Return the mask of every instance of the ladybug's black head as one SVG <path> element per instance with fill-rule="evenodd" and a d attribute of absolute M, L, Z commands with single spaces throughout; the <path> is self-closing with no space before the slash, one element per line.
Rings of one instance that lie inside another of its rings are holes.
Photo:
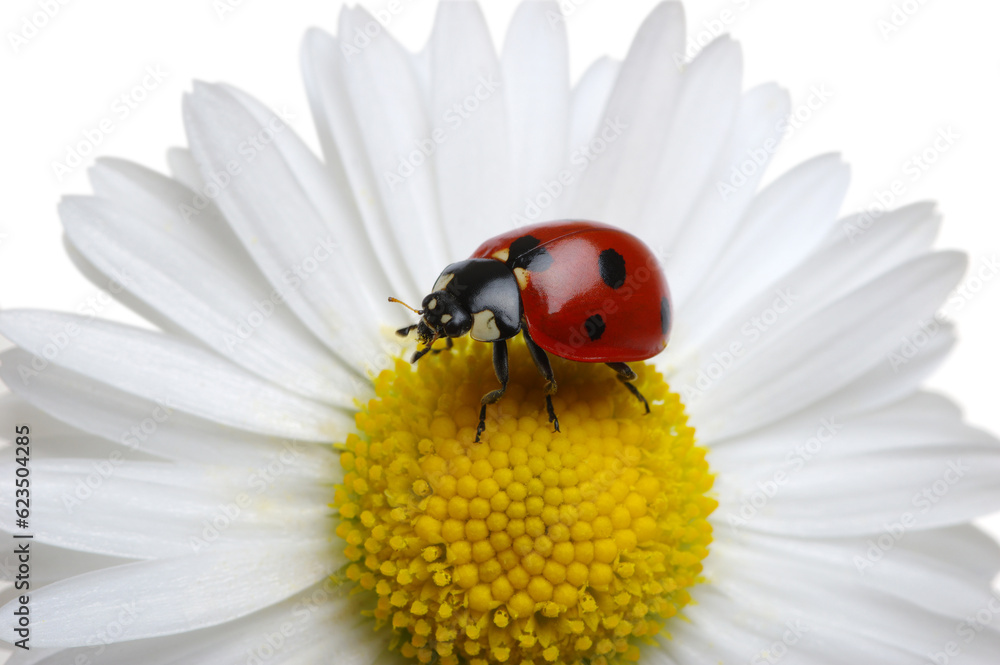
<path fill-rule="evenodd" d="M 458 302 L 455 296 L 445 291 L 436 291 L 423 298 L 421 313 L 423 317 L 423 322 L 434 331 L 450 338 L 460 337 L 466 334 L 471 330 L 473 323 L 472 315 Z"/>

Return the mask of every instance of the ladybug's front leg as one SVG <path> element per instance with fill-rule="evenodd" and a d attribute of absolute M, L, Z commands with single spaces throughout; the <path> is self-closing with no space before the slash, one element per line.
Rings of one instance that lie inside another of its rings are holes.
<path fill-rule="evenodd" d="M 632 382 L 637 378 L 636 374 L 625 362 L 613 362 L 605 364 L 617 372 L 617 377 L 630 392 L 644 405 L 646 413 L 650 413 L 650 408 L 648 402 L 635 386 Z"/>
<path fill-rule="evenodd" d="M 452 349 L 454 344 L 453 339 L 447 336 L 446 341 L 446 345 L 444 349 L 436 348 L 438 349 L 432 349 L 431 353 L 435 355 L 444 351 Z"/>
<path fill-rule="evenodd" d="M 492 391 L 483 396 L 481 400 L 481 408 L 475 440 L 478 443 L 485 428 L 485 419 L 487 406 L 498 401 L 505 394 L 509 378 L 508 352 L 505 339 L 493 343 L 493 363 L 496 375 L 501 384 L 500 389 Z"/>
<path fill-rule="evenodd" d="M 526 325 L 522 325 L 522 332 L 529 352 L 539 371 L 546 380 L 545 390 L 546 396 L 546 407 L 549 420 L 554 426 L 556 432 L 560 431 L 558 419 L 555 413 L 552 401 L 552 396 L 557 392 L 557 386 L 551 366 L 547 355 L 543 349 L 536 344 L 530 336 Z"/>

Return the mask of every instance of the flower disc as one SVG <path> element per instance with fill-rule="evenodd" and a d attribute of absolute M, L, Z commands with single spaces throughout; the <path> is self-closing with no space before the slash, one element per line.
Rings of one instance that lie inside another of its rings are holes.
<path fill-rule="evenodd" d="M 545 413 L 541 380 L 522 342 L 511 343 L 511 381 L 506 396 L 487 411 L 487 428 L 481 443 L 473 443 L 481 395 L 496 387 L 488 345 L 460 340 L 452 351 L 425 356 L 415 368 L 402 361 L 377 377 L 376 396 L 355 418 L 362 435 L 348 437 L 341 458 L 345 479 L 336 489 L 334 504 L 341 518 L 337 533 L 347 541 L 347 578 L 377 595 L 376 618 L 395 627 L 401 652 L 422 662 L 461 663 L 614 663 L 638 658 L 638 649 L 629 638 L 652 636 L 690 600 L 686 589 L 697 581 L 713 533 L 707 519 L 717 503 L 706 495 L 712 485 L 704 449 L 696 445 L 682 404 L 653 368 L 637 364 L 638 386 L 652 404 L 648 416 L 605 365 L 554 360 L 559 387 L 555 402 L 562 432 L 554 433 Z"/>

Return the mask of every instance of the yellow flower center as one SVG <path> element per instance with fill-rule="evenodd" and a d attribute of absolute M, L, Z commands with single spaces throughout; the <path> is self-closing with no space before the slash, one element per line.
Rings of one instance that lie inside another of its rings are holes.
<path fill-rule="evenodd" d="M 714 482 L 679 399 L 651 366 L 636 365 L 637 385 L 652 405 L 649 416 L 606 366 L 552 359 L 559 390 L 554 400 L 562 431 L 554 434 L 544 409 L 543 383 L 522 342 L 511 343 L 509 390 L 488 412 L 482 443 L 474 443 L 480 397 L 497 386 L 487 344 L 459 340 L 453 350 L 423 357 L 416 369 L 402 360 L 375 380 L 377 397 L 355 416 L 360 435 L 351 435 L 342 448 L 343 484 L 336 487 L 334 505 L 341 519 L 336 533 L 346 542 L 347 578 L 378 596 L 373 615 L 396 630 L 394 645 L 408 658 L 445 665 L 502 663 L 610 665 L 639 658 L 634 638 L 650 638 L 691 599 L 686 589 L 697 582 L 713 534 L 707 518 L 717 503 L 705 495 Z"/>

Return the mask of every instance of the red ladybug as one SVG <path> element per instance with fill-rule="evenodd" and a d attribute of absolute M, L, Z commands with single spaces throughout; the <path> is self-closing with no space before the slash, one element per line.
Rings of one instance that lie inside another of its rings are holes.
<path fill-rule="evenodd" d="M 647 359 L 660 353 L 666 346 L 671 326 L 671 307 L 668 287 L 660 265 L 651 250 L 633 235 L 609 225 L 584 221 L 555 221 L 520 228 L 485 241 L 469 259 L 448 265 L 437 279 L 430 294 L 423 298 L 420 322 L 397 331 L 403 337 L 416 329 L 424 347 L 415 353 L 411 362 L 418 362 L 442 336 L 450 349 L 453 339 L 468 334 L 477 341 L 493 342 L 493 364 L 501 387 L 483 396 L 476 438 L 477 443 L 485 427 L 486 406 L 499 400 L 506 390 L 509 374 L 506 341 L 521 333 L 535 363 L 546 382 L 546 409 L 556 431 L 560 429 L 551 399 L 557 387 L 546 352 L 574 361 L 606 363 L 649 413 L 649 404 L 632 383 L 637 374 L 625 363 Z"/>

